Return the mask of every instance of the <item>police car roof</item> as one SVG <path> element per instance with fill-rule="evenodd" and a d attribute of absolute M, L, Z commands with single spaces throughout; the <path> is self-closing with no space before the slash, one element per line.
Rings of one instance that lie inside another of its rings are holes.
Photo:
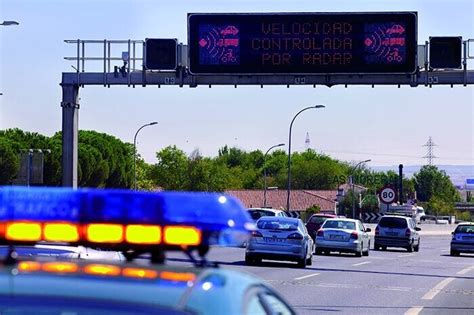
<path fill-rule="evenodd" d="M 134 263 L 125 263 L 119 264 L 103 262 L 64 261 L 38 258 L 33 260 L 21 261 L 13 265 L 0 265 L 0 297 L 13 296 L 20 298 L 24 296 L 41 298 L 46 303 L 49 298 L 54 299 L 60 298 L 76 300 L 87 299 L 102 301 L 112 306 L 115 302 L 119 305 L 126 303 L 132 304 L 147 305 L 151 307 L 165 307 L 187 311 L 226 313 L 230 310 L 237 313 L 241 313 L 239 297 L 243 296 L 247 289 L 252 286 L 266 286 L 254 277 L 235 271 L 218 268 L 196 268 L 156 265 L 142 265 Z"/>

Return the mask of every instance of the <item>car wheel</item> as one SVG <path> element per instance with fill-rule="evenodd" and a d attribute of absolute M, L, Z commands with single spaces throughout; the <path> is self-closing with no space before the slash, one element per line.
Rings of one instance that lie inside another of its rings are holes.
<path fill-rule="evenodd" d="M 363 256 L 369 256 L 370 246 L 370 241 L 367 248 L 367 251 L 363 252 Z"/>
<path fill-rule="evenodd" d="M 380 246 L 376 243 L 374 243 L 374 249 L 375 251 L 379 251 L 380 250 Z"/>
<path fill-rule="evenodd" d="M 247 255 L 245 257 L 245 261 L 246 265 L 254 265 L 254 259 Z"/>
<path fill-rule="evenodd" d="M 381 246 L 381 248 L 384 252 L 385 251 L 387 250 L 387 246 Z"/>
<path fill-rule="evenodd" d="M 307 263 L 306 254 L 305 257 L 299 260 L 298 261 L 298 267 L 302 268 L 306 268 Z"/>
<path fill-rule="evenodd" d="M 320 248 L 316 248 L 315 250 L 315 254 L 318 255 L 322 255 L 323 253 L 323 252 Z"/>
<path fill-rule="evenodd" d="M 457 251 L 451 249 L 450 251 L 450 255 L 453 256 L 459 256 L 460 253 Z"/>
<path fill-rule="evenodd" d="M 329 256 L 330 255 L 330 251 L 331 250 L 327 249 L 323 251 L 324 255 Z"/>
<path fill-rule="evenodd" d="M 415 252 L 419 252 L 420 242 L 419 240 L 418 243 L 415 247 L 414 245 L 414 250 Z"/>

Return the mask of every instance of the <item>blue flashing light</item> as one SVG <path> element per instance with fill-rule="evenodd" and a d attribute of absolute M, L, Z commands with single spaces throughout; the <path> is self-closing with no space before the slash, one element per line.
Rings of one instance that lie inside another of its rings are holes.
<path fill-rule="evenodd" d="M 0 222 L 23 220 L 43 222 L 62 221 L 81 224 L 94 223 L 145 224 L 151 224 L 163 226 L 174 225 L 183 225 L 196 227 L 209 236 L 203 240 L 209 244 L 234 245 L 242 244 L 253 224 L 246 210 L 238 200 L 228 195 L 217 193 L 178 192 L 139 192 L 127 190 L 74 189 L 68 188 L 19 187 L 0 187 Z"/>

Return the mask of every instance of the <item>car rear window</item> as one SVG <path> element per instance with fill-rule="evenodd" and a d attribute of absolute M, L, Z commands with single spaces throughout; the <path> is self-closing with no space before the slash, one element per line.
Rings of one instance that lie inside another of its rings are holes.
<path fill-rule="evenodd" d="M 257 220 L 261 217 L 266 216 L 275 216 L 275 213 L 271 211 L 257 210 L 250 210 L 249 213 L 252 218 L 252 219 Z"/>
<path fill-rule="evenodd" d="M 379 223 L 380 228 L 381 227 L 388 228 L 407 228 L 407 223 L 406 219 L 400 218 L 394 218 L 382 217 L 382 218 Z"/>
<path fill-rule="evenodd" d="M 310 223 L 321 224 L 325 222 L 328 218 L 329 217 L 314 216 L 310 219 Z"/>
<path fill-rule="evenodd" d="M 458 226 L 455 231 L 455 233 L 461 233 L 470 234 L 474 234 L 474 225 L 461 225 L 463 226 Z"/>
<path fill-rule="evenodd" d="M 331 220 L 327 220 L 322 227 L 325 228 L 342 229 L 355 230 L 355 226 L 354 222 L 345 221 Z"/>
<path fill-rule="evenodd" d="M 295 223 L 282 221 L 261 220 L 257 222 L 257 227 L 258 229 L 271 230 L 297 230 L 298 226 L 296 222 Z"/>

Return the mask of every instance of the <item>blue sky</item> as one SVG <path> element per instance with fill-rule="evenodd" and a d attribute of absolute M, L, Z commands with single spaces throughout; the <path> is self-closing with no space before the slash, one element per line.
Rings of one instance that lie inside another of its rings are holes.
<path fill-rule="evenodd" d="M 231 87 L 221 86 L 190 88 L 168 87 L 116 87 L 106 88 L 99 86 L 80 89 L 79 129 L 95 130 L 113 135 L 127 142 L 133 142 L 134 133 L 142 124 L 157 120 L 158 125 L 144 129 L 140 132 L 137 149 L 148 162 L 156 162 L 155 153 L 166 146 L 175 144 L 189 154 L 196 148 L 205 156 L 216 156 L 219 148 L 226 144 L 246 150 L 265 150 L 276 143 L 288 143 L 288 130 L 290 121 L 299 110 L 312 104 L 326 104 L 326 109 L 308 111 L 299 116 L 293 126 L 292 151 L 304 151 L 306 132 L 310 135 L 311 148 L 342 160 L 353 161 L 372 159 L 371 165 L 423 164 L 426 148 L 422 147 L 430 135 L 436 144 L 435 155 L 439 157 L 435 162 L 441 164 L 474 164 L 474 87 L 380 87 L 356 86 L 327 88 L 323 86 L 275 87 Z M 0 129 L 18 128 L 51 136 L 61 128 L 61 73 L 72 71 L 71 63 L 62 58 L 75 55 L 75 46 L 63 43 L 64 39 L 143 39 L 147 37 L 178 38 L 183 44 L 187 42 L 186 15 L 190 12 L 315 12 L 418 11 L 418 42 L 423 42 L 431 36 L 453 35 L 474 39 L 474 3 L 470 0 L 385 1 L 253 0 L 228 1 L 88 0 L 0 0 L 0 20 L 18 20 L 20 26 L 0 27 L 0 93 Z"/>

